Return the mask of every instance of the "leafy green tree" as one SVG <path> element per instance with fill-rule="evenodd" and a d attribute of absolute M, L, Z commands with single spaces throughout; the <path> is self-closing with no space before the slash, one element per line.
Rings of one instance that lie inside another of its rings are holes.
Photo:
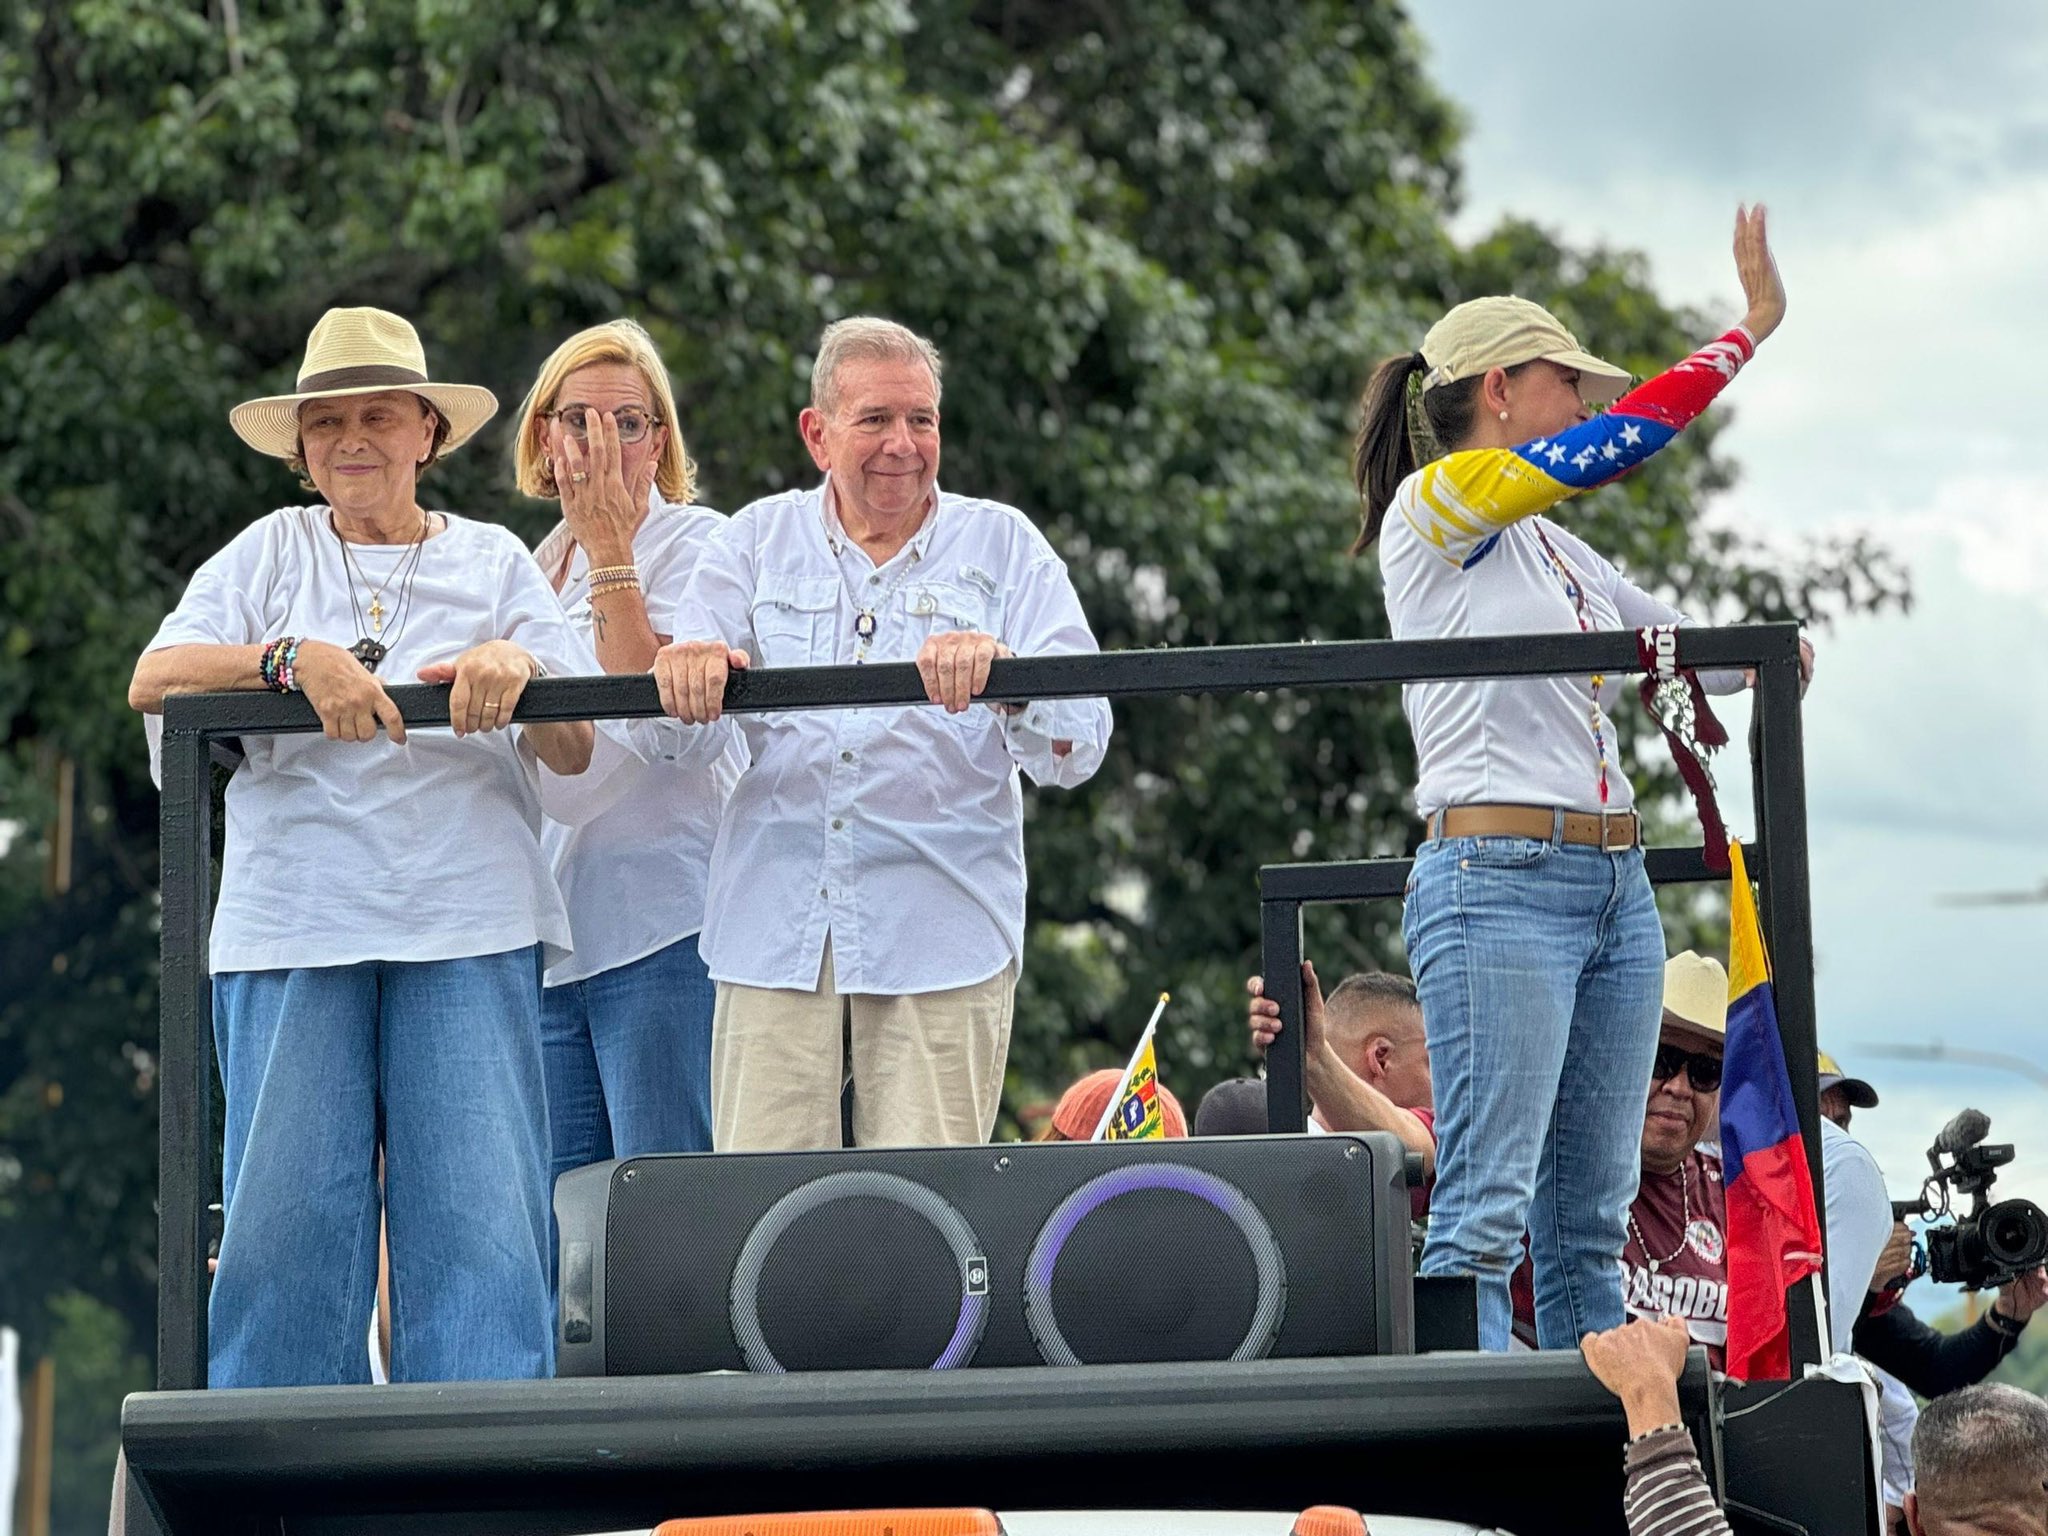
<path fill-rule="evenodd" d="M 1408 347 L 1448 302 L 1510 288 L 1554 303 L 1600 348 L 1647 372 L 1679 356 L 1706 327 L 1658 301 L 1639 261 L 1510 223 L 1468 250 L 1445 233 L 1457 196 L 1458 115 L 1427 80 L 1409 23 L 1390 0 L 1136 0 L 1116 6 L 1033 0 L 693 0 L 263 0 L 28 0 L 0 11 L 0 817 L 11 838 L 0 860 L 0 1309 L 35 1330 L 48 1294 L 85 1291 L 152 1339 L 156 806 L 123 690 L 132 660 L 196 563 L 256 515 L 301 493 L 224 427 L 235 398 L 288 386 L 308 328 L 328 305 L 373 302 L 416 318 L 437 372 L 520 397 L 539 359 L 571 328 L 624 312 L 645 320 L 663 344 L 711 500 L 730 508 L 810 474 L 794 433 L 814 336 L 835 315 L 880 310 L 932 334 L 948 356 L 946 482 L 1029 508 L 1067 556 L 1106 648 L 1347 639 L 1385 632 L 1373 563 L 1344 556 L 1356 517 L 1346 469 L 1358 387 L 1377 356 Z M 1256 958 L 1256 871 L 1263 862 L 1398 853 L 1412 845 L 1412 750 L 1394 693 L 1132 702 L 1108 765 L 1086 791 L 1031 800 L 1032 925 L 1009 1086 L 1019 1105 L 1126 1051 L 1154 991 L 1175 991 L 1161 1054 L 1167 1080 L 1187 1095 L 1245 1064 L 1237 984 Z M 1851 544 L 1770 562 L 1698 521 L 1704 501 L 1731 478 L 1710 420 L 1642 474 L 1572 514 L 1640 578 L 1725 618 L 1813 617 L 1898 596 L 1899 577 L 1878 552 Z M 503 420 L 428 482 L 439 503 L 538 534 L 549 510 L 512 495 Z M 1397 958 L 1392 912 L 1319 914 L 1313 944 L 1330 969 Z M 48 880 L 61 763 L 76 775 L 76 855 L 68 889 Z"/>

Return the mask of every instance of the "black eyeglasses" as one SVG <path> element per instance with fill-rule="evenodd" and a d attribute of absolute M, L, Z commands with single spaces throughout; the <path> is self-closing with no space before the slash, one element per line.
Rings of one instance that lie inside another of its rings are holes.
<path fill-rule="evenodd" d="M 1660 1043 L 1654 1061 L 1652 1083 L 1660 1084 L 1668 1081 L 1683 1067 L 1689 1082 L 1694 1091 L 1703 1093 L 1717 1090 L 1722 1080 L 1722 1059 L 1717 1056 L 1691 1052 L 1671 1043 Z"/>

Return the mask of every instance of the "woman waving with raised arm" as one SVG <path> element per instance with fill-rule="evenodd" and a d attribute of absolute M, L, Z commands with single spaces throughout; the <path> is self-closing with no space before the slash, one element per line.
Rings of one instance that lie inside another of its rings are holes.
<path fill-rule="evenodd" d="M 1403 926 L 1425 1020 L 1435 1090 L 1439 1159 L 1423 1272 L 1479 1277 L 1481 1346 L 1505 1350 L 1511 1333 L 1508 1283 L 1526 1232 L 1533 1252 L 1539 1338 L 1559 1349 L 1624 1321 L 1618 1262 L 1637 1176 L 1644 1094 L 1658 1035 L 1664 940 L 1643 861 L 1631 786 L 1614 759 L 1609 709 L 1624 679 L 1591 676 L 1409 684 L 1403 694 L 1420 765 L 1416 801 L 1427 827 L 1408 891 Z M 1587 352 L 1549 312 L 1521 298 L 1482 298 L 1455 307 L 1428 332 L 1419 351 L 1382 362 L 1365 392 L 1355 468 L 1365 516 L 1354 554 L 1377 543 L 1393 636 L 1406 639 L 1638 628 L 1682 619 L 1547 514 L 1570 497 L 1614 479 L 1664 446 L 1711 402 L 1779 324 L 1786 306 L 1760 208 L 1737 212 L 1734 256 L 1749 308 L 1743 321 L 1671 369 L 1623 395 L 1627 374 Z M 1409 433 L 1409 380 L 1420 374 L 1420 412 L 1443 455 L 1420 466 Z M 1736 672 L 1703 679 L 1712 691 L 1733 691 L 1743 680 Z"/>

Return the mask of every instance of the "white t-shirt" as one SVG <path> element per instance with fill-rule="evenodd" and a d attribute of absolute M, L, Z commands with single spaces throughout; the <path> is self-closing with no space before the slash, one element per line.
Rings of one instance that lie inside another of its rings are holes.
<path fill-rule="evenodd" d="M 543 831 L 543 842 L 568 912 L 575 945 L 574 956 L 545 973 L 549 987 L 581 980 L 644 958 L 703 929 L 708 865 L 723 807 L 746 762 L 745 745 L 733 720 L 710 728 L 729 739 L 726 751 L 712 755 L 680 753 L 675 743 L 621 769 L 623 785 L 616 805 L 575 828 L 550 819 Z M 671 505 L 655 500 L 632 545 L 650 625 L 657 634 L 674 635 L 676 607 L 710 536 L 727 520 L 710 508 Z M 544 572 L 553 573 L 566 550 L 569 568 L 559 598 L 581 634 L 591 632 L 588 555 L 559 528 L 535 551 Z"/>
<path fill-rule="evenodd" d="M 1609 713 L 1634 675 L 1610 674 L 1599 692 L 1600 726 L 1607 752 L 1608 801 L 1601 804 L 1599 759 L 1592 722 L 1593 692 L 1587 675 L 1407 684 L 1402 693 L 1418 756 L 1417 810 L 1425 816 L 1452 805 L 1520 803 L 1589 812 L 1630 810 L 1634 792 L 1617 759 L 1615 732 Z M 1419 471 L 1401 485 L 1378 540 L 1386 601 L 1395 640 L 1579 631 L 1575 607 L 1538 534 L 1543 534 L 1585 590 L 1588 623 L 1598 631 L 1681 623 L 1680 611 L 1639 588 L 1577 536 L 1539 514 L 1508 523 L 1470 565 L 1448 557 L 1419 533 L 1401 508 L 1416 499 Z M 1729 693 L 1744 686 L 1740 671 L 1701 673 L 1707 692 Z"/>
<path fill-rule="evenodd" d="M 457 738 L 446 727 L 408 732 L 408 741 L 335 742 L 317 733 L 244 737 L 245 759 L 226 788 L 225 855 L 209 950 L 214 973 L 341 965 L 370 960 L 427 961 L 497 953 L 542 942 L 556 961 L 570 948 L 570 926 L 540 844 L 542 812 L 580 821 L 609 804 L 612 777 L 629 750 L 602 730 L 587 773 L 563 779 L 544 769 L 517 728 Z M 528 552 L 508 529 L 443 513 L 447 527 L 424 544 L 402 621 L 399 574 L 385 587 L 387 655 L 377 673 L 388 684 L 414 681 L 417 670 L 499 637 L 518 643 L 555 675 L 590 675 L 601 669 Z M 281 508 L 256 521 L 200 567 L 147 649 L 193 644 L 258 644 L 285 634 L 352 646 L 370 595 L 347 569 L 325 505 Z M 351 545 L 350 550 L 369 583 L 383 582 L 411 552 L 411 545 Z M 158 769 L 162 717 L 148 715 L 153 773 Z"/>

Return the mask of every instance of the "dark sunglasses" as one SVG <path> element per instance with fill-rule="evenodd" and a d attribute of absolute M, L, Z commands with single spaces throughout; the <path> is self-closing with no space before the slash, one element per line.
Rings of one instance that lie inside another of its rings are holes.
<path fill-rule="evenodd" d="M 1722 1060 L 1716 1056 L 1689 1052 L 1677 1045 L 1660 1042 L 1654 1061 L 1652 1083 L 1657 1084 L 1668 1082 L 1683 1066 L 1693 1091 L 1704 1093 L 1717 1090 L 1722 1080 Z"/>

